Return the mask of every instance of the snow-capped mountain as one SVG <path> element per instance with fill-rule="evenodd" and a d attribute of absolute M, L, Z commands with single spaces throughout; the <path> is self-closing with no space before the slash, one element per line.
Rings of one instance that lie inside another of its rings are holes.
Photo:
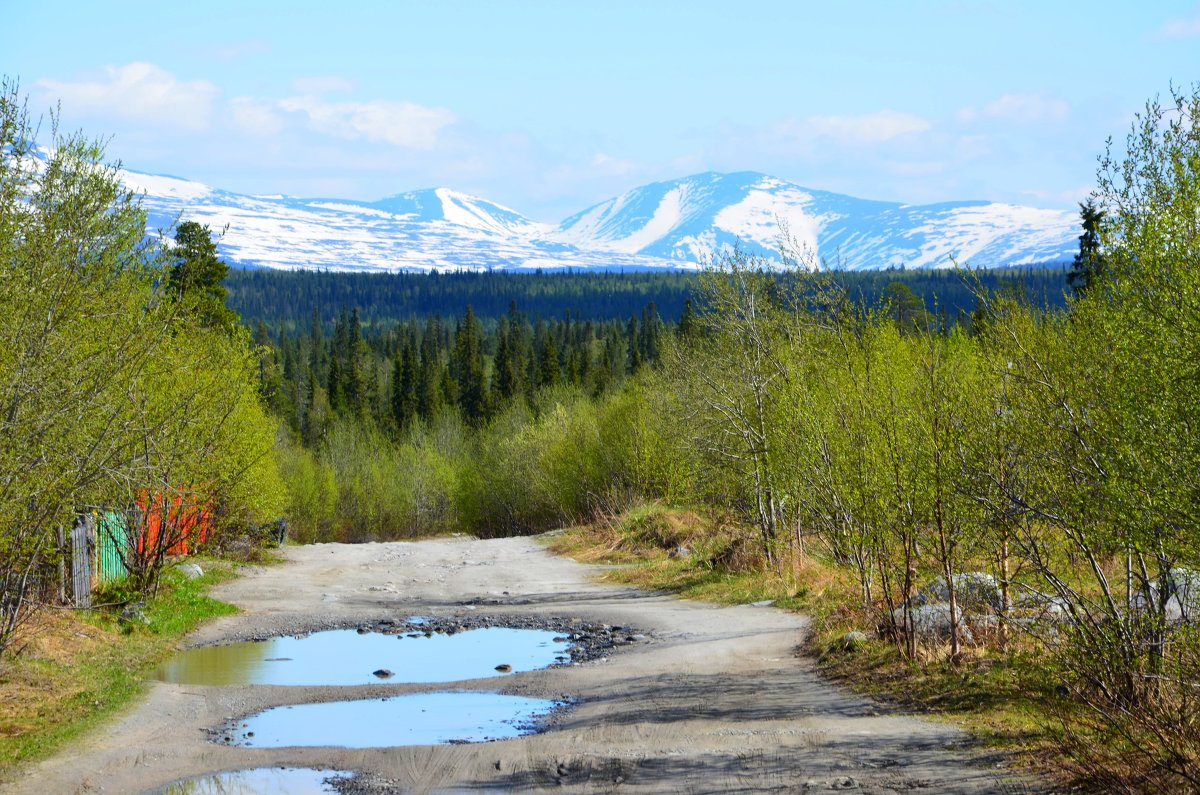
<path fill-rule="evenodd" d="M 777 257 L 781 226 L 787 229 L 793 250 L 813 253 L 832 266 L 846 268 L 949 267 L 952 256 L 960 263 L 986 267 L 1069 260 L 1078 248 L 1075 213 L 982 202 L 967 202 L 917 206 L 867 200 L 803 187 L 758 173 L 704 174 L 642 186 L 567 219 L 556 227 L 535 223 L 510 208 L 447 189 L 413 191 L 372 202 L 236 194 L 175 177 L 125 171 L 120 174 L 127 187 L 143 193 L 151 231 L 167 230 L 178 217 L 227 231 L 218 243 L 224 257 L 236 266 L 340 270 L 631 269 L 696 268 L 712 252 L 737 244 L 746 254 Z"/>
<path fill-rule="evenodd" d="M 867 200 L 811 189 L 755 172 L 725 174 L 710 172 L 642 186 L 566 219 L 548 237 L 583 248 L 695 261 L 704 259 L 707 253 L 737 244 L 747 254 L 777 258 L 781 242 L 796 255 L 846 269 L 879 269 L 903 264 L 908 267 L 950 267 L 952 257 L 960 263 L 984 268 L 1070 259 L 1078 249 L 1077 213 L 984 202 L 961 202 L 926 205 L 913 205 Z M 781 241 L 781 230 L 786 229 L 788 239 Z"/>
<path fill-rule="evenodd" d="M 600 251 L 586 251 L 542 239 L 547 228 L 497 204 L 445 189 L 410 192 L 374 202 L 333 199 L 303 199 L 281 196 L 245 196 L 179 178 L 122 171 L 121 178 L 129 189 L 144 193 L 151 233 L 168 229 L 178 217 L 207 225 L 215 232 L 228 228 L 217 244 L 223 256 L 236 266 L 293 269 L 392 271 L 398 270 L 575 269 L 623 268 L 630 269 L 690 267 L 686 263 Z"/>

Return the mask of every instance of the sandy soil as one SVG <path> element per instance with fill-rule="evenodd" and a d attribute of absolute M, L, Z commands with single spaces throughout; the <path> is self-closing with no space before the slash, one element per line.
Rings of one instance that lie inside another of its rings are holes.
<path fill-rule="evenodd" d="M 359 790 L 412 792 L 607 791 L 707 793 L 854 790 L 869 792 L 1043 792 L 1047 785 L 1007 770 L 1004 758 L 978 751 L 958 728 L 901 715 L 823 682 L 797 650 L 807 626 L 804 617 L 768 607 L 722 607 L 588 582 L 594 568 L 551 556 L 532 538 L 481 540 L 456 538 L 408 543 L 288 547 L 287 564 L 259 569 L 214 591 L 214 596 L 240 606 L 244 612 L 214 622 L 187 639 L 190 645 L 413 616 L 546 616 L 633 627 L 647 638 L 583 664 L 447 685 L 382 684 L 357 687 L 192 686 L 156 683 L 130 713 L 69 751 L 29 769 L 3 793 L 144 792 L 183 778 L 212 772 L 270 766 L 319 767 L 359 771 Z M 210 732 L 228 721 L 279 705 L 444 689 L 493 691 L 535 697 L 570 697 L 575 703 L 543 733 L 488 743 L 367 749 L 315 748 L 270 749 L 229 747 L 210 740 Z"/>

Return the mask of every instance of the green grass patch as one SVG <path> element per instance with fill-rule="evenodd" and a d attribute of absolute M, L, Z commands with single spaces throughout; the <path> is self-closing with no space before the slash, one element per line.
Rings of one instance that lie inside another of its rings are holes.
<path fill-rule="evenodd" d="M 9 780 L 18 766 L 46 758 L 125 708 L 143 692 L 154 669 L 173 653 L 180 638 L 213 617 L 235 613 L 237 608 L 206 596 L 207 588 L 236 576 L 236 565 L 213 560 L 200 560 L 205 576 L 190 582 L 173 572 L 167 572 L 156 600 L 145 600 L 148 624 L 118 621 L 119 606 L 89 611 L 44 610 L 26 630 L 27 640 L 18 654 L 0 660 L 0 780 Z M 124 592 L 117 586 L 97 594 L 97 603 L 141 601 L 139 595 Z"/>

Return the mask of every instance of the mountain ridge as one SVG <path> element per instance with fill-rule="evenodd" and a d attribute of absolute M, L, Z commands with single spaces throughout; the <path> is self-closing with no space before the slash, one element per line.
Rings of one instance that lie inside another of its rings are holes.
<path fill-rule="evenodd" d="M 708 172 L 643 185 L 569 216 L 557 225 L 534 222 L 517 211 L 482 198 L 441 187 L 410 191 L 373 201 L 239 194 L 178 177 L 121 170 L 125 186 L 144 194 L 149 231 L 168 229 L 178 216 L 229 231 L 218 242 L 223 256 L 236 265 L 252 267 L 373 271 L 584 269 L 618 270 L 695 269 L 711 255 L 736 245 L 748 256 L 777 261 L 782 228 L 802 265 L 856 270 L 895 267 L 950 267 L 954 261 L 982 268 L 1069 260 L 1077 248 L 1076 214 L 980 200 L 920 205 L 864 199 L 806 187 L 759 172 Z"/>

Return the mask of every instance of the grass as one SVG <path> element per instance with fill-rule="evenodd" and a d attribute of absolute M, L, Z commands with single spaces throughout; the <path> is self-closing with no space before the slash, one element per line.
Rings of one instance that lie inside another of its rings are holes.
<path fill-rule="evenodd" d="M 180 638 L 210 618 L 236 612 L 236 608 L 205 596 L 208 587 L 236 576 L 234 564 L 204 559 L 205 576 L 191 582 L 169 571 L 157 597 L 144 608 L 149 625 L 120 622 L 112 608 L 87 611 L 46 609 L 35 618 L 37 624 L 25 627 L 27 642 L 0 664 L 0 780 L 9 780 L 18 766 L 44 759 L 125 708 L 142 693 L 154 668 L 173 653 Z M 97 601 L 121 601 L 134 596 L 114 589 L 98 595 Z"/>
<path fill-rule="evenodd" d="M 1018 763 L 1062 779 L 1061 753 L 1047 713 L 1038 705 L 1052 688 L 1031 647 L 1001 651 L 992 644 L 969 648 L 954 665 L 947 661 L 948 648 L 927 648 L 922 662 L 906 662 L 893 645 L 875 635 L 878 614 L 854 606 L 862 603 L 856 584 L 847 570 L 812 557 L 778 568 L 763 568 L 745 534 L 719 522 L 652 503 L 592 525 L 570 528 L 555 534 L 546 544 L 551 551 L 583 562 L 625 564 L 600 574 L 599 579 L 721 604 L 741 604 L 774 599 L 776 607 L 802 611 L 813 619 L 806 649 L 827 678 L 896 707 L 959 725 L 986 745 L 1014 754 Z M 868 641 L 848 646 L 842 638 L 853 629 L 866 633 Z M 690 554 L 670 558 L 669 549 L 686 545 Z"/>

